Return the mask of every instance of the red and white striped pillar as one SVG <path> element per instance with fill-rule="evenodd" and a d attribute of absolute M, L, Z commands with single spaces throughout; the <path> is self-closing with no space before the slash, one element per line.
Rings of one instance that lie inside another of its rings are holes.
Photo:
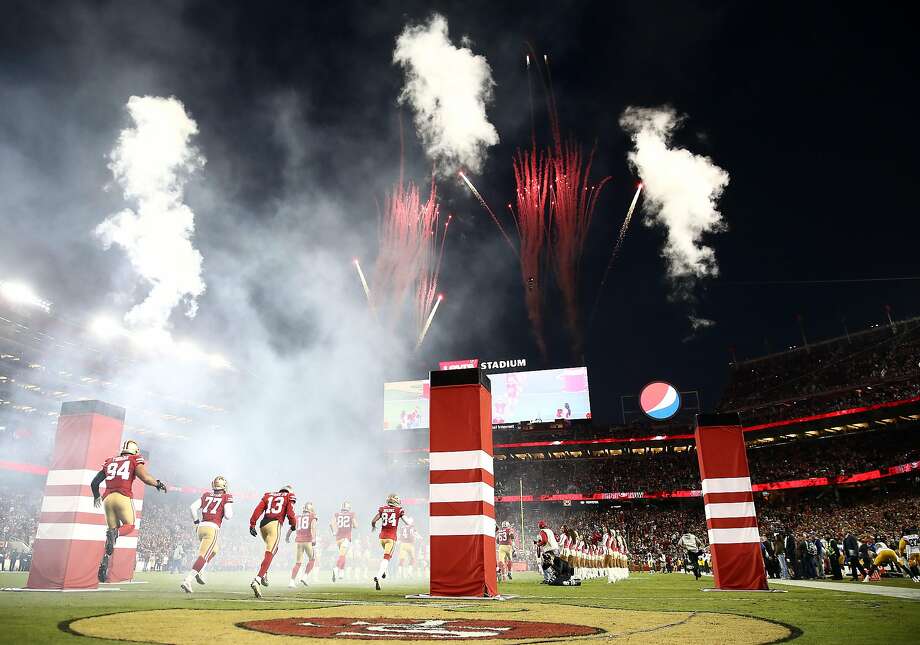
<path fill-rule="evenodd" d="M 125 409 L 99 401 L 79 401 L 63 403 L 56 433 L 54 450 L 47 477 L 27 587 L 35 589 L 92 589 L 98 587 L 97 570 L 103 553 L 106 523 L 103 510 L 94 507 L 90 484 L 106 459 L 118 452 L 121 441 Z M 136 537 L 123 537 L 118 540 L 118 547 L 136 549 Z"/>
<path fill-rule="evenodd" d="M 730 590 L 768 590 L 761 548 L 743 432 L 737 414 L 705 415 L 697 415 L 695 435 L 715 583 L 716 588 Z"/>
<path fill-rule="evenodd" d="M 491 394 L 489 380 L 478 368 L 437 371 L 431 373 L 430 430 L 430 595 L 435 596 L 492 596 L 497 595 Z"/>

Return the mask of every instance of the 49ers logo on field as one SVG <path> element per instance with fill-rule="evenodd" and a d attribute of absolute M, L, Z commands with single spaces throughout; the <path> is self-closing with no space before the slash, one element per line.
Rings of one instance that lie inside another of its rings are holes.
<path fill-rule="evenodd" d="M 295 617 L 239 623 L 240 627 L 269 634 L 334 639 L 413 640 L 422 639 L 455 640 L 499 639 L 515 640 L 544 637 L 553 638 L 583 636 L 598 634 L 605 630 L 590 626 L 558 623 L 503 620 L 439 619 L 402 619 L 380 618 L 356 619 L 352 617 Z"/>

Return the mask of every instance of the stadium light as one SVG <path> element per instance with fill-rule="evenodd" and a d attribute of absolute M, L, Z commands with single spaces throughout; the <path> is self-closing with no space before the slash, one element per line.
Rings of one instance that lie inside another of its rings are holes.
<path fill-rule="evenodd" d="M 101 315 L 94 318 L 88 327 L 92 333 L 102 339 L 108 341 L 118 337 L 123 337 L 142 350 L 170 356 L 179 360 L 204 362 L 214 369 L 235 369 L 229 360 L 220 354 L 206 352 L 193 342 L 185 340 L 175 340 L 168 331 L 160 329 L 134 330 L 127 329 L 116 320 L 109 316 Z"/>
<path fill-rule="evenodd" d="M 0 296 L 14 304 L 23 304 L 39 308 L 47 312 L 51 309 L 52 303 L 40 298 L 31 287 L 20 282 L 16 282 L 0 281 Z"/>
<path fill-rule="evenodd" d="M 107 340 L 119 335 L 127 335 L 126 331 L 120 324 L 110 317 L 106 316 L 98 316 L 90 323 L 90 330 L 99 337 Z"/>

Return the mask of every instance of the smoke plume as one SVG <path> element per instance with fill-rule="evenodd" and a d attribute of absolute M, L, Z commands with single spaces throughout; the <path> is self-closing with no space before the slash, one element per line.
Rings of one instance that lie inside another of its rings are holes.
<path fill-rule="evenodd" d="M 197 298 L 206 290 L 202 275 L 202 256 L 192 243 L 194 228 L 194 213 L 183 201 L 184 188 L 190 174 L 204 165 L 205 159 L 189 141 L 199 131 L 196 122 L 188 116 L 182 103 L 174 98 L 132 96 L 126 105 L 134 125 L 121 131 L 115 147 L 110 154 L 109 168 L 123 191 L 125 199 L 136 203 L 136 211 L 128 208 L 110 216 L 95 228 L 95 232 L 107 249 L 114 244 L 124 248 L 135 271 L 151 288 L 145 299 L 126 314 L 125 319 L 131 327 L 165 330 L 172 310 L 184 302 L 187 316 L 194 317 L 197 312 Z"/>
<path fill-rule="evenodd" d="M 480 172 L 487 147 L 499 143 L 498 133 L 486 116 L 486 106 L 491 102 L 494 83 L 489 65 L 484 56 L 474 54 L 468 46 L 455 47 L 449 39 L 447 19 L 435 13 L 426 24 L 406 26 L 396 41 L 393 61 L 404 69 L 405 81 L 399 100 L 412 106 L 415 113 L 415 124 L 429 157 L 436 163 L 437 172 L 443 176 L 454 174 L 461 167 L 474 172 Z"/>
<path fill-rule="evenodd" d="M 689 298 L 689 289 L 697 278 L 718 275 L 718 265 L 712 248 L 702 242 L 703 234 L 722 231 L 726 227 L 716 204 L 729 180 L 729 174 L 706 156 L 696 155 L 685 149 L 672 147 L 672 135 L 685 119 L 671 107 L 649 108 L 628 107 L 621 116 L 619 124 L 630 136 L 635 149 L 628 154 L 629 163 L 636 169 L 644 184 L 644 208 L 649 217 L 648 224 L 661 226 L 666 230 L 667 240 L 662 253 L 668 264 L 668 274 L 678 291 L 675 296 Z"/>

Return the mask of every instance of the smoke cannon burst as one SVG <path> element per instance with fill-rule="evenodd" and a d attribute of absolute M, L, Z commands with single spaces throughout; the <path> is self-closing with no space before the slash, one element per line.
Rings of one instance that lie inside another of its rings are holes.
<path fill-rule="evenodd" d="M 95 228 L 95 233 L 107 248 L 116 243 L 124 249 L 136 273 L 153 287 L 144 301 L 134 306 L 124 318 L 134 328 L 166 329 L 172 310 L 182 302 L 186 303 L 186 316 L 194 317 L 197 311 L 197 299 L 206 290 L 202 275 L 202 256 L 192 243 L 194 228 L 194 213 L 183 201 L 184 187 L 189 175 L 204 165 L 205 159 L 189 141 L 199 131 L 196 122 L 188 116 L 182 103 L 174 98 L 132 96 L 126 105 L 134 125 L 120 132 L 117 144 L 111 153 L 109 167 L 126 198 L 137 202 L 136 210 L 126 209 L 109 217 Z"/>
<path fill-rule="evenodd" d="M 718 275 L 718 268 L 713 249 L 702 243 L 703 234 L 724 230 L 725 225 L 716 204 L 729 180 L 729 174 L 706 156 L 696 155 L 685 149 L 671 147 L 673 134 L 684 120 L 672 107 L 644 108 L 629 107 L 621 114 L 620 125 L 630 135 L 635 148 L 629 155 L 629 162 L 635 167 L 643 181 L 645 194 L 644 209 L 648 216 L 648 225 L 660 225 L 666 230 L 667 240 L 661 255 L 666 259 L 675 297 L 692 300 L 690 289 L 697 278 Z"/>

